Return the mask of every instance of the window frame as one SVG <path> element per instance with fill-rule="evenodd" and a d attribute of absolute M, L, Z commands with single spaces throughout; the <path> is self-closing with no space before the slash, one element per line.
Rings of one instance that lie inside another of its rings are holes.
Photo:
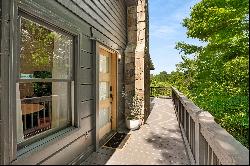
<path fill-rule="evenodd" d="M 78 128 L 78 114 L 76 104 L 76 70 L 75 63 L 78 58 L 79 54 L 79 44 L 80 36 L 78 32 L 74 32 L 71 28 L 65 27 L 65 29 L 51 23 L 45 19 L 27 12 L 19 7 L 18 11 L 17 18 L 17 54 L 16 61 L 17 65 L 16 70 L 16 83 L 24 83 L 47 82 L 61 82 L 68 83 L 68 89 L 67 87 L 68 95 L 67 99 L 68 103 L 68 113 L 71 124 L 69 125 L 65 125 L 52 129 L 45 131 L 26 139 L 22 143 L 18 143 L 16 137 L 14 140 L 18 151 L 30 145 L 35 143 L 40 140 L 53 135 L 59 132 L 59 131 L 71 129 L 69 131 L 73 128 Z M 48 29 L 58 33 L 62 34 L 71 38 L 73 42 L 72 43 L 72 52 L 70 56 L 70 75 L 68 78 L 62 79 L 45 78 L 45 79 L 41 78 L 37 78 L 25 79 L 20 78 L 20 50 L 21 42 L 20 44 L 21 34 L 21 18 L 26 19 L 34 23 L 36 23 Z M 15 105 L 17 101 L 17 98 L 15 98 Z M 17 133 L 17 129 L 15 126 L 14 128 Z"/>

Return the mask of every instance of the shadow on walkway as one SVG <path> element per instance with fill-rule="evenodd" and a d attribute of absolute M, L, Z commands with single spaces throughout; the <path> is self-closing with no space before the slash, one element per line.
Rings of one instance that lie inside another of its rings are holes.
<path fill-rule="evenodd" d="M 153 145 L 154 148 L 161 151 L 161 154 L 162 158 L 156 161 L 159 164 L 176 164 L 180 165 L 184 164 L 188 164 L 187 161 L 186 152 L 185 154 L 185 149 L 183 149 L 183 142 L 182 138 L 177 138 L 175 137 L 177 132 L 180 132 L 177 130 L 173 130 L 169 129 L 167 130 L 169 134 L 164 135 L 151 132 L 151 136 L 147 139 L 146 139 L 148 143 Z M 165 130 L 163 127 L 162 130 Z"/>
<path fill-rule="evenodd" d="M 185 147 L 175 113 L 173 105 L 171 99 L 167 99 L 151 98 L 151 112 L 145 124 L 138 130 L 129 132 L 130 138 L 126 142 L 122 149 L 112 149 L 105 147 L 100 148 L 97 152 L 92 153 L 82 164 L 85 165 L 105 165 L 103 164 L 112 165 L 175 165 L 188 165 L 190 164 L 189 160 L 187 156 Z"/>

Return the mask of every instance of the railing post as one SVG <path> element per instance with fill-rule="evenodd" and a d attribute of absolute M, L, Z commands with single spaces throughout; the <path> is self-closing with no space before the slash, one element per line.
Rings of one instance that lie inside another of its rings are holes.
<path fill-rule="evenodd" d="M 184 106 L 183 105 L 182 111 L 183 109 L 183 127 L 185 131 L 185 135 L 187 131 L 186 124 L 186 118 L 187 114 L 186 116 L 186 110 Z"/>
<path fill-rule="evenodd" d="M 172 99 L 174 99 L 174 93 L 172 88 L 170 88 L 171 92 Z"/>
<path fill-rule="evenodd" d="M 196 115 L 196 119 L 194 119 L 195 127 L 195 146 L 194 144 L 195 148 L 195 155 L 194 153 L 195 157 L 195 161 L 196 165 L 199 165 L 199 152 L 200 154 L 199 149 L 200 149 L 199 140 L 200 131 L 199 126 L 199 122 L 198 115 Z"/>
<path fill-rule="evenodd" d="M 180 108 L 181 114 L 181 118 L 180 119 L 182 127 L 184 128 L 184 110 L 182 109 L 184 109 L 182 104 L 180 100 L 179 99 L 180 106 L 181 110 Z"/>
<path fill-rule="evenodd" d="M 192 138 L 191 133 L 192 135 L 191 130 L 192 130 L 191 127 L 192 127 L 191 124 L 192 126 L 191 121 L 191 117 L 189 113 L 188 122 L 188 139 L 190 143 L 194 140 L 190 139 Z"/>
<path fill-rule="evenodd" d="M 179 98 L 177 97 L 178 111 L 178 120 L 180 124 L 181 122 L 181 106 Z"/>

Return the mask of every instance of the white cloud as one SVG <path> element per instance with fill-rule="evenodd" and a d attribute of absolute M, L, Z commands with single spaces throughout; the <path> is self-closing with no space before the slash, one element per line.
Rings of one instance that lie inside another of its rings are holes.
<path fill-rule="evenodd" d="M 167 26 L 163 25 L 164 26 L 151 25 L 151 28 L 150 35 L 158 38 L 164 38 L 166 37 L 174 34 L 177 33 L 177 29 L 175 27 L 171 26 Z"/>
<path fill-rule="evenodd" d="M 199 46 L 199 41 L 187 38 L 186 33 L 186 29 L 181 24 L 183 19 L 189 16 L 190 12 L 190 7 L 202 0 L 150 0 L 150 5 L 149 3 L 150 8 L 149 13 L 150 11 L 150 54 L 154 64 L 156 68 L 152 73 L 158 73 L 164 70 L 168 72 L 175 70 L 175 65 L 181 61 L 181 56 L 179 55 L 179 51 L 175 49 L 175 44 L 179 41 L 183 41 L 192 44 L 198 44 Z"/>

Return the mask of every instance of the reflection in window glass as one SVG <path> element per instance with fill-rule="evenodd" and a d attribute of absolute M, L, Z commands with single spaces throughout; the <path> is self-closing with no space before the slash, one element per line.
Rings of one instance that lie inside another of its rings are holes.
<path fill-rule="evenodd" d="M 17 142 L 20 143 L 25 142 L 26 139 L 31 139 L 35 136 L 51 131 L 56 131 L 72 124 L 72 112 L 70 111 L 71 99 L 71 86 L 72 64 L 71 60 L 73 52 L 73 37 L 52 30 L 46 27 L 22 17 L 21 20 L 21 32 L 19 78 L 16 88 L 17 105 Z"/>
<path fill-rule="evenodd" d="M 70 118 L 68 112 L 69 103 L 67 102 L 67 98 L 69 94 L 68 89 L 68 82 L 47 82 L 39 83 L 41 82 L 35 83 L 19 83 L 17 94 L 18 99 L 17 100 L 17 112 L 21 113 L 20 117 L 19 122 L 23 128 L 19 130 L 21 136 L 22 134 L 24 139 L 28 138 L 47 130 L 55 128 L 62 127 L 66 126 L 70 124 Z"/>
<path fill-rule="evenodd" d="M 70 78 L 71 66 L 70 56 L 72 53 L 72 41 L 73 41 L 71 36 L 67 36 L 51 30 L 29 20 L 22 18 L 21 21 L 21 39 L 20 62 L 20 77 L 25 79 L 34 78 L 45 78 L 62 79 L 66 79 Z"/>

